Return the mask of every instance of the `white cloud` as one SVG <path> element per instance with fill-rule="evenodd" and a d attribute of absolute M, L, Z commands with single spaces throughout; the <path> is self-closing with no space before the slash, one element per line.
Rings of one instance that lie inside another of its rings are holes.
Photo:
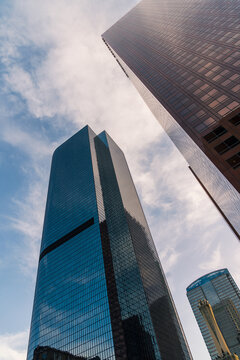
<path fill-rule="evenodd" d="M 21 129 L 20 125 L 16 125 L 18 124 L 9 122 L 1 120 L 1 130 L 0 139 L 5 142 L 17 148 L 25 153 L 35 162 L 41 160 L 45 157 L 50 155 L 54 146 L 50 144 L 45 140 L 43 139 L 36 133 L 30 133 Z"/>
<path fill-rule="evenodd" d="M 42 231 L 44 210 L 45 208 L 46 190 L 48 173 L 44 170 L 45 179 L 37 178 L 34 183 L 29 186 L 28 190 L 27 197 L 23 199 L 13 199 L 15 206 L 15 216 L 9 219 L 13 228 L 23 235 L 22 241 L 17 244 L 15 248 L 15 253 L 22 271 L 27 275 L 33 277 L 35 280 L 35 274 L 37 263 L 38 263 L 39 249 Z"/>
<path fill-rule="evenodd" d="M 219 245 L 211 251 L 211 256 L 208 261 L 205 262 L 200 264 L 200 268 L 208 272 L 213 271 L 221 267 L 223 263 L 223 261 L 221 249 L 220 245 Z"/>
<path fill-rule="evenodd" d="M 44 0 L 40 2 L 34 1 L 16 1 L 12 16 L 5 25 L 6 38 L 3 46 L 8 49 L 9 58 L 4 54 L 7 67 L 6 88 L 22 96 L 34 121 L 53 121 L 56 128 L 64 130 L 67 137 L 73 129 L 78 129 L 88 123 L 97 133 L 105 128 L 126 154 L 135 181 L 149 217 L 159 250 L 164 259 L 168 259 L 167 264 L 168 270 L 175 267 L 186 253 L 200 249 L 201 254 L 207 258 L 207 252 L 222 224 L 218 224 L 219 215 L 191 174 L 187 175 L 187 164 L 166 138 L 157 122 L 153 117 L 130 83 L 119 68 L 101 40 L 100 34 L 123 12 L 137 1 L 130 3 L 123 1 L 118 3 L 118 9 L 113 1 L 73 1 L 59 0 L 48 1 Z M 38 243 L 44 205 L 41 193 L 46 191 L 46 182 L 41 175 L 42 162 L 39 166 L 40 157 L 49 162 L 49 155 L 55 145 L 38 136 L 33 138 L 32 134 L 23 131 L 15 124 L 10 126 L 5 123 L 2 139 L 28 153 L 36 176 L 29 188 L 26 200 L 15 200 L 19 212 L 13 223 L 14 227 L 21 231 L 29 241 L 29 248 Z M 26 47 L 32 56 L 29 67 L 23 66 L 25 58 L 20 62 L 22 45 Z M 198 240 L 193 241 L 190 246 L 190 237 Z M 42 204 L 36 209 L 35 203 Z M 166 244 L 165 239 L 172 233 Z M 35 52 L 39 52 L 40 56 L 34 56 Z M 170 253 L 173 260 L 169 261 Z M 48 119 L 56 115 L 55 119 Z"/>
<path fill-rule="evenodd" d="M 0 360 L 25 360 L 26 358 L 26 350 L 28 338 L 28 331 L 24 331 L 14 334 L 6 334 L 0 335 Z"/>
<path fill-rule="evenodd" d="M 137 95 L 134 88 L 123 75 L 101 39 L 101 32 L 107 27 L 105 15 L 106 9 L 110 10 L 108 20 L 113 18 L 115 2 L 93 3 L 95 11 L 87 18 L 85 13 L 90 9 L 89 2 L 72 1 L 70 7 L 68 1 L 58 1 L 26 2 L 16 1 L 12 17 L 5 23 L 5 31 L 7 35 L 3 47 L 11 48 L 9 59 L 4 53 L 7 70 L 5 77 L 5 91 L 20 95 L 24 101 L 34 123 L 37 119 L 43 122 L 55 121 L 55 128 L 64 130 L 69 135 L 69 128 L 77 130 L 88 122 L 97 133 L 106 129 L 126 152 L 130 152 L 132 157 L 140 148 L 143 154 L 147 146 L 158 139 L 161 130 L 142 101 Z M 46 186 L 48 175 L 44 168 L 43 162 L 50 162 L 49 156 L 56 144 L 52 144 L 46 138 L 30 129 L 21 129 L 21 124 L 2 120 L 1 139 L 29 155 L 31 161 L 24 170 L 29 177 L 31 167 L 32 171 L 25 199 L 13 199 L 16 206 L 16 215 L 11 219 L 13 227 L 23 234 L 25 245 L 28 245 L 25 268 L 32 267 L 36 258 L 40 239 L 44 198 L 41 194 L 46 191 Z M 37 61 L 29 59 L 32 69 L 25 66 L 25 57 L 20 62 L 23 45 L 31 53 L 38 50 L 42 55 Z M 96 13 L 102 21 L 95 22 Z M 52 120 L 48 118 L 57 115 L 57 120 Z M 27 257 L 33 253 L 33 257 L 27 261 Z M 17 112 L 18 106 L 13 110 Z"/>
<path fill-rule="evenodd" d="M 204 272 L 211 271 L 215 266 L 222 267 L 228 266 L 230 271 L 237 275 L 239 258 L 238 244 L 201 188 L 187 168 L 187 164 L 171 144 L 152 115 L 101 40 L 101 33 L 122 14 L 136 2 L 127 0 L 118 1 L 108 0 L 55 0 L 47 1 L 17 0 L 9 17 L 2 27 L 4 38 L 2 46 L 2 54 L 6 70 L 4 91 L 19 95 L 22 101 L 13 108 L 16 113 L 19 105 L 32 116 L 32 122 L 51 123 L 53 129 L 66 137 L 88 123 L 95 132 L 106 130 L 124 151 L 150 223 L 152 232 L 165 269 L 179 305 L 177 309 L 186 308 L 185 287 Z M 16 213 L 12 220 L 12 226 L 23 234 L 23 240 L 26 255 L 21 258 L 21 268 L 28 273 L 32 271 L 37 261 L 45 201 L 51 152 L 59 140 L 59 135 L 55 135 L 54 142 L 49 140 L 43 133 L 33 131 L 34 126 L 23 129 L 16 117 L 14 122 L 3 122 L 0 137 L 5 141 L 22 151 L 29 156 L 29 164 L 23 168 L 29 181 L 25 197 L 15 197 Z M 186 316 L 190 318 L 192 315 L 189 311 Z M 24 47 L 26 54 L 22 53 Z"/>

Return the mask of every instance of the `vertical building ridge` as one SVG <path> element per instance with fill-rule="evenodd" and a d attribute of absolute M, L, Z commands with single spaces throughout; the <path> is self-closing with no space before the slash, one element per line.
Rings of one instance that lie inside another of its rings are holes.
<path fill-rule="evenodd" d="M 67 354 L 85 359 L 133 360 L 187 360 L 192 359 L 152 238 L 123 153 L 117 145 L 106 132 L 96 135 L 89 127 L 85 127 L 60 146 L 54 153 L 52 163 L 42 242 L 35 293 L 27 360 L 32 360 L 35 349 L 37 355 L 43 352 Z"/>

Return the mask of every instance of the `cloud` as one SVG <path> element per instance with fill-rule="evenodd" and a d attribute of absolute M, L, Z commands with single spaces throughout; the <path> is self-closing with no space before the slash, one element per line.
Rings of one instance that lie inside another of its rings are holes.
<path fill-rule="evenodd" d="M 44 210 L 45 208 L 46 191 L 48 174 L 44 171 L 45 179 L 37 177 L 37 178 L 28 188 L 26 198 L 22 199 L 12 199 L 15 209 L 15 215 L 16 216 L 9 218 L 12 228 L 22 235 L 22 241 L 15 246 L 14 253 L 19 262 L 20 268 L 24 274 L 30 276 L 35 279 L 35 275 L 36 267 L 38 262 L 40 241 L 42 232 Z"/>
<path fill-rule="evenodd" d="M 14 334 L 8 334 L 0 335 L 0 360 L 25 360 L 26 358 L 26 350 L 28 338 L 28 331 L 24 331 Z"/>
<path fill-rule="evenodd" d="M 90 11 L 89 2 L 72 1 L 70 7 L 68 1 L 58 1 L 26 2 L 16 1 L 8 19 L 3 26 L 5 33 L 3 48 L 8 49 L 4 54 L 5 73 L 2 80 L 4 95 L 12 100 L 1 121 L 2 131 L 0 136 L 3 141 L 15 147 L 28 156 L 28 163 L 20 166 L 29 178 L 25 193 L 22 197 L 12 199 L 16 210 L 10 220 L 13 228 L 23 234 L 25 244 L 28 248 L 26 260 L 30 253 L 34 254 L 32 260 L 26 262 L 26 268 L 32 268 L 38 250 L 44 206 L 43 205 L 48 175 L 50 155 L 60 140 L 51 141 L 48 136 L 33 127 L 37 121 L 52 127 L 52 133 L 60 131 L 66 138 L 88 122 L 97 133 L 106 129 L 126 152 L 137 154 L 138 149 L 144 149 L 159 138 L 161 130 L 129 81 L 125 78 L 101 39 L 100 34 L 107 27 L 106 10 L 109 10 L 109 22 L 114 19 L 115 2 L 91 3 L 94 10 L 87 18 L 85 13 Z M 18 122 L 18 109 L 28 115 L 24 126 Z M 122 1 L 123 9 L 126 8 L 127 1 Z M 150 116 L 151 122 L 150 127 L 148 120 Z"/>
<path fill-rule="evenodd" d="M 223 263 L 221 248 L 219 244 L 212 252 L 211 250 L 211 256 L 208 261 L 204 262 L 200 264 L 200 268 L 208 272 L 213 271 L 221 267 Z"/>
<path fill-rule="evenodd" d="M 35 274 L 39 250 L 39 245 L 41 237 L 44 211 L 50 165 L 50 160 L 53 149 L 56 145 L 55 142 L 50 142 L 44 135 L 37 132 L 25 129 L 10 118 L 9 121 L 5 120 L 3 115 L 1 123 L 1 129 L 0 138 L 3 142 L 7 143 L 17 150 L 23 156 L 14 156 L 19 163 L 15 165 L 18 166 L 22 174 L 23 184 L 18 189 L 18 183 L 15 185 L 18 190 L 11 200 L 11 212 L 3 210 L 1 214 L 1 226 L 10 230 L 14 230 L 16 237 L 16 232 L 19 233 L 17 237 L 18 241 L 14 241 L 13 244 L 9 243 L 11 251 L 7 256 L 15 258 L 14 262 L 19 265 L 24 274 L 35 278 Z M 6 154 L 5 163 L 8 158 L 8 154 Z M 4 175 L 4 163 L 2 169 Z"/>
<path fill-rule="evenodd" d="M 10 121 L 4 122 L 2 118 L 1 125 L 1 130 L 0 139 L 5 142 L 17 148 L 27 154 L 32 160 L 36 161 L 42 160 L 42 158 L 50 155 L 52 151 L 53 147 L 45 141 L 36 133 L 32 133 L 22 130 L 19 125 Z"/>
<path fill-rule="evenodd" d="M 99 35 L 138 1 L 132 0 L 100 0 L 54 0 L 48 1 L 16 0 L 2 23 L 2 34 L 1 55 L 3 63 L 2 92 L 9 103 L 5 105 L 5 111 L 2 115 L 0 138 L 23 153 L 27 160 L 19 165 L 25 177 L 25 191 L 12 199 L 16 211 L 9 216 L 12 227 L 23 235 L 17 249 L 18 254 L 23 254 L 20 258 L 20 266 L 24 274 L 31 274 L 37 262 L 46 196 L 51 153 L 58 144 L 88 123 L 96 133 L 105 129 L 109 133 L 125 153 L 146 214 L 165 270 L 179 305 L 178 309 L 186 309 L 185 288 L 192 281 L 217 266 L 223 267 L 228 266 L 231 273 L 238 274 L 239 245 L 200 186 L 187 168 L 187 164 L 174 147 L 130 82 L 126 77 L 102 41 Z M 25 251 L 18 251 L 22 245 Z M 187 317 L 191 318 L 192 314 L 187 312 Z"/>
<path fill-rule="evenodd" d="M 114 70 L 121 84 L 124 80 L 121 73 L 113 61 L 100 36 L 101 33 L 107 25 L 104 14 L 106 14 L 107 2 L 94 2 L 94 11 L 87 17 L 90 7 L 86 1 L 73 1 L 70 7 L 67 1 L 36 2 L 32 1 L 20 2 L 15 2 L 13 17 L 6 25 L 5 32 L 12 35 L 7 37 L 4 43 L 7 48 L 11 42 L 15 44 L 14 57 L 10 56 L 7 65 L 7 73 L 5 77 L 6 84 L 11 91 L 20 93 L 22 97 L 26 102 L 28 109 L 34 117 L 53 116 L 58 113 L 66 117 L 65 122 L 73 121 L 78 125 L 89 121 L 93 122 L 97 112 L 99 119 L 109 106 L 111 115 L 117 101 L 123 101 L 112 90 L 114 85 L 113 72 Z M 36 52 L 36 48 L 43 55 L 38 62 L 31 62 L 25 58 L 31 53 Z M 108 17 L 112 18 L 113 3 Z M 96 13 L 102 21 L 95 21 Z M 18 66 L 22 63 L 27 61 L 27 66 Z M 18 20 L 14 17 L 17 12 Z M 24 45 L 25 52 L 21 52 Z M 120 88 L 119 94 L 123 95 Z"/>
<path fill-rule="evenodd" d="M 170 144 L 168 139 L 162 137 L 159 145 L 155 144 L 146 162 L 139 161 L 135 166 L 134 173 L 135 182 L 145 205 L 151 226 L 152 231 L 156 240 L 162 258 L 168 257 L 167 268 L 170 269 L 169 252 L 175 251 L 175 258 L 178 259 L 181 253 L 181 257 L 190 249 L 196 250 L 196 247 L 201 247 L 203 242 L 195 232 L 197 228 L 202 237 L 203 237 L 218 231 L 216 224 L 219 219 L 219 215 L 207 196 L 191 174 L 185 161 L 179 155 L 176 149 Z M 200 242 L 192 242 L 191 247 L 187 248 L 188 238 L 192 237 Z M 205 215 L 207 211 L 208 216 Z"/>
<path fill-rule="evenodd" d="M 98 133 L 105 128 L 126 154 L 137 187 L 144 204 L 154 234 L 158 234 L 156 239 L 160 253 L 167 262 L 168 269 L 176 267 L 184 253 L 183 249 L 196 229 L 202 229 L 201 239 L 194 234 L 197 240 L 191 244 L 193 251 L 202 246 L 201 252 L 206 256 L 206 250 L 210 248 L 217 232 L 222 225 L 217 225 L 219 216 L 207 197 L 191 174 L 187 175 L 187 165 L 168 139 L 129 81 L 124 75 L 101 40 L 100 35 L 107 27 L 136 2 L 119 1 L 117 10 L 113 1 L 71 1 L 61 0 L 45 1 L 38 2 L 34 1 L 15 1 L 9 18 L 3 27 L 7 36 L 2 46 L 9 50 L 4 54 L 5 71 L 4 80 L 5 93 L 18 94 L 33 123 L 37 121 L 46 124 L 51 124 L 51 132 L 61 132 L 61 138 L 55 138 L 54 142 L 40 133 L 33 137 L 32 129 L 23 131 L 16 122 L 9 125 L 4 124 L 2 138 L 28 154 L 31 159 L 27 172 L 32 168 L 35 175 L 29 183 L 25 200 L 13 199 L 19 212 L 11 224 L 28 238 L 30 250 L 38 244 L 44 206 L 42 193 L 46 193 L 46 185 L 47 171 L 43 171 L 43 163 L 50 162 L 50 154 L 60 139 L 66 138 L 87 123 Z M 170 239 L 165 244 L 165 238 L 171 233 Z M 40 204 L 36 210 L 36 203 Z M 170 255 L 173 260 L 169 261 Z"/>

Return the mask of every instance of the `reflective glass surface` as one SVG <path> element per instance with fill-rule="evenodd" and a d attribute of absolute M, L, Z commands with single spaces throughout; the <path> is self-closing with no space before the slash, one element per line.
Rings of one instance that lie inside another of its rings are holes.
<path fill-rule="evenodd" d="M 149 343 L 147 359 L 152 359 L 153 345 L 155 346 L 155 359 L 159 358 L 158 351 L 162 359 L 187 359 L 191 358 L 181 327 L 155 247 L 143 212 L 123 153 L 110 137 L 104 132 L 98 137 L 106 139 L 109 150 L 100 143 L 102 154 L 101 159 L 105 159 L 100 164 L 100 177 L 103 177 L 103 196 L 105 203 L 106 215 L 113 258 L 113 262 L 117 267 L 119 275 L 116 274 L 116 283 L 119 290 L 119 299 L 124 323 L 128 325 L 127 332 L 136 332 L 135 327 L 140 327 L 136 323 L 137 315 L 142 325 L 144 333 L 156 337 L 151 346 L 149 335 L 144 339 Z M 114 208 L 106 203 L 114 198 Z M 115 234 L 120 234 L 120 229 L 122 229 L 121 237 L 117 238 Z M 110 169 L 112 169 L 112 177 L 109 179 Z M 129 360 L 133 358 L 133 354 L 128 356 Z M 118 223 L 115 219 L 115 210 Z M 128 253 L 128 259 L 124 258 Z M 124 266 L 124 259 L 127 260 Z M 99 149 L 96 154 L 100 154 Z M 154 344 L 158 345 L 158 350 Z"/>
<path fill-rule="evenodd" d="M 240 216 L 240 194 L 206 155 L 202 149 L 198 146 L 186 132 L 157 99 L 148 89 L 143 83 L 120 58 L 122 64 L 128 73 L 130 78 L 148 106 L 178 149 L 183 155 L 194 172 L 204 185 L 215 201 L 221 209 L 240 237 L 240 224 L 239 220 Z"/>
<path fill-rule="evenodd" d="M 95 196 L 95 186 L 93 173 L 92 158 L 90 147 L 89 128 L 85 127 L 80 133 L 77 133 L 56 149 L 53 155 L 48 193 L 41 248 L 41 252 L 48 246 L 95 215 L 97 217 L 97 204 Z"/>
<path fill-rule="evenodd" d="M 33 360 L 86 360 L 86 358 L 81 356 L 77 356 L 70 353 L 66 351 L 60 350 L 57 349 L 52 347 L 46 346 L 38 346 L 35 350 Z M 88 360 L 99 360 L 101 359 L 97 356 L 93 358 L 88 358 Z"/>
<path fill-rule="evenodd" d="M 74 355 L 80 355 L 88 359 L 98 355 L 100 359 L 115 359 L 104 264 L 102 250 L 98 208 L 95 187 L 96 169 L 93 170 L 94 162 L 92 158 L 93 149 L 90 145 L 95 134 L 89 128 L 85 127 L 56 150 L 53 157 L 43 234 L 41 253 L 51 244 L 91 218 L 95 219 L 94 224 L 85 229 L 42 257 L 39 264 L 33 311 L 27 360 L 32 360 L 34 349 L 39 345 L 47 345 L 57 349 L 67 351 Z"/>
<path fill-rule="evenodd" d="M 218 325 L 231 352 L 240 355 L 239 329 L 240 323 L 240 292 L 236 284 L 227 269 L 225 269 L 218 272 L 203 277 L 204 281 L 200 281 L 194 286 L 189 286 L 187 289 L 187 295 L 193 311 L 212 359 L 215 359 L 218 354 L 212 338 L 208 329 L 207 325 L 200 312 L 198 306 L 200 300 L 207 299 L 211 305 Z"/>
<path fill-rule="evenodd" d="M 132 240 L 125 214 L 119 187 L 113 165 L 113 161 L 110 154 L 109 148 L 101 140 L 97 138 L 96 145 L 103 195 L 106 216 L 106 220 L 110 242 L 111 253 L 112 255 L 114 272 L 119 304 L 121 313 L 121 319 L 123 330 L 125 336 L 126 358 L 146 359 L 153 360 L 161 359 L 158 348 L 155 343 L 155 336 L 146 298 L 140 274 L 139 268 L 134 251 Z M 141 349 L 140 337 L 145 344 Z M 106 135 L 103 133 L 101 139 Z M 130 174 L 127 174 L 129 179 Z M 125 181 L 129 180 L 125 178 Z"/>
<path fill-rule="evenodd" d="M 67 352 L 74 356 L 80 356 L 84 359 L 135 360 L 170 360 L 191 359 L 191 357 L 159 259 L 144 215 L 123 153 L 110 137 L 104 132 L 97 136 L 89 127 L 85 127 L 56 150 L 53 157 L 40 256 L 28 351 L 28 360 L 32 360 L 34 351 L 39 345 L 41 350 L 47 346 L 50 352 Z"/>
<path fill-rule="evenodd" d="M 142 0 L 139 4 L 103 34 L 103 39 L 124 70 L 136 86 L 142 96 L 163 127 L 194 170 L 201 181 L 237 231 L 240 235 L 239 217 L 240 213 L 240 168 L 227 160 L 238 154 L 240 150 L 240 127 L 237 120 L 240 112 L 240 53 L 239 49 L 240 39 L 240 3 L 236 0 L 231 1 L 225 0 L 185 0 Z M 237 140 L 234 147 L 228 147 L 228 152 L 217 152 L 218 147 L 233 135 Z M 221 126 L 226 130 L 219 136 L 215 137 L 213 141 L 207 141 L 209 135 Z"/>
<path fill-rule="evenodd" d="M 224 299 L 214 306 L 213 307 L 214 314 L 217 322 L 222 332 L 224 338 L 229 347 L 231 347 L 231 352 L 236 354 L 240 357 L 240 341 L 239 337 L 240 321 L 240 313 L 236 309 L 231 299 Z"/>

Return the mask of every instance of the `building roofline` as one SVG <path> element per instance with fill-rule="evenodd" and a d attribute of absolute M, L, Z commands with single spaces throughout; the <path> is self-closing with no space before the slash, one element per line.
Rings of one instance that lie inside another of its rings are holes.
<path fill-rule="evenodd" d="M 210 281 L 215 278 L 224 274 L 229 274 L 229 272 L 227 268 L 223 268 L 223 269 L 216 270 L 209 273 L 203 276 L 202 276 L 196 280 L 191 283 L 186 289 L 187 293 L 188 292 L 193 289 L 198 287 Z"/>

